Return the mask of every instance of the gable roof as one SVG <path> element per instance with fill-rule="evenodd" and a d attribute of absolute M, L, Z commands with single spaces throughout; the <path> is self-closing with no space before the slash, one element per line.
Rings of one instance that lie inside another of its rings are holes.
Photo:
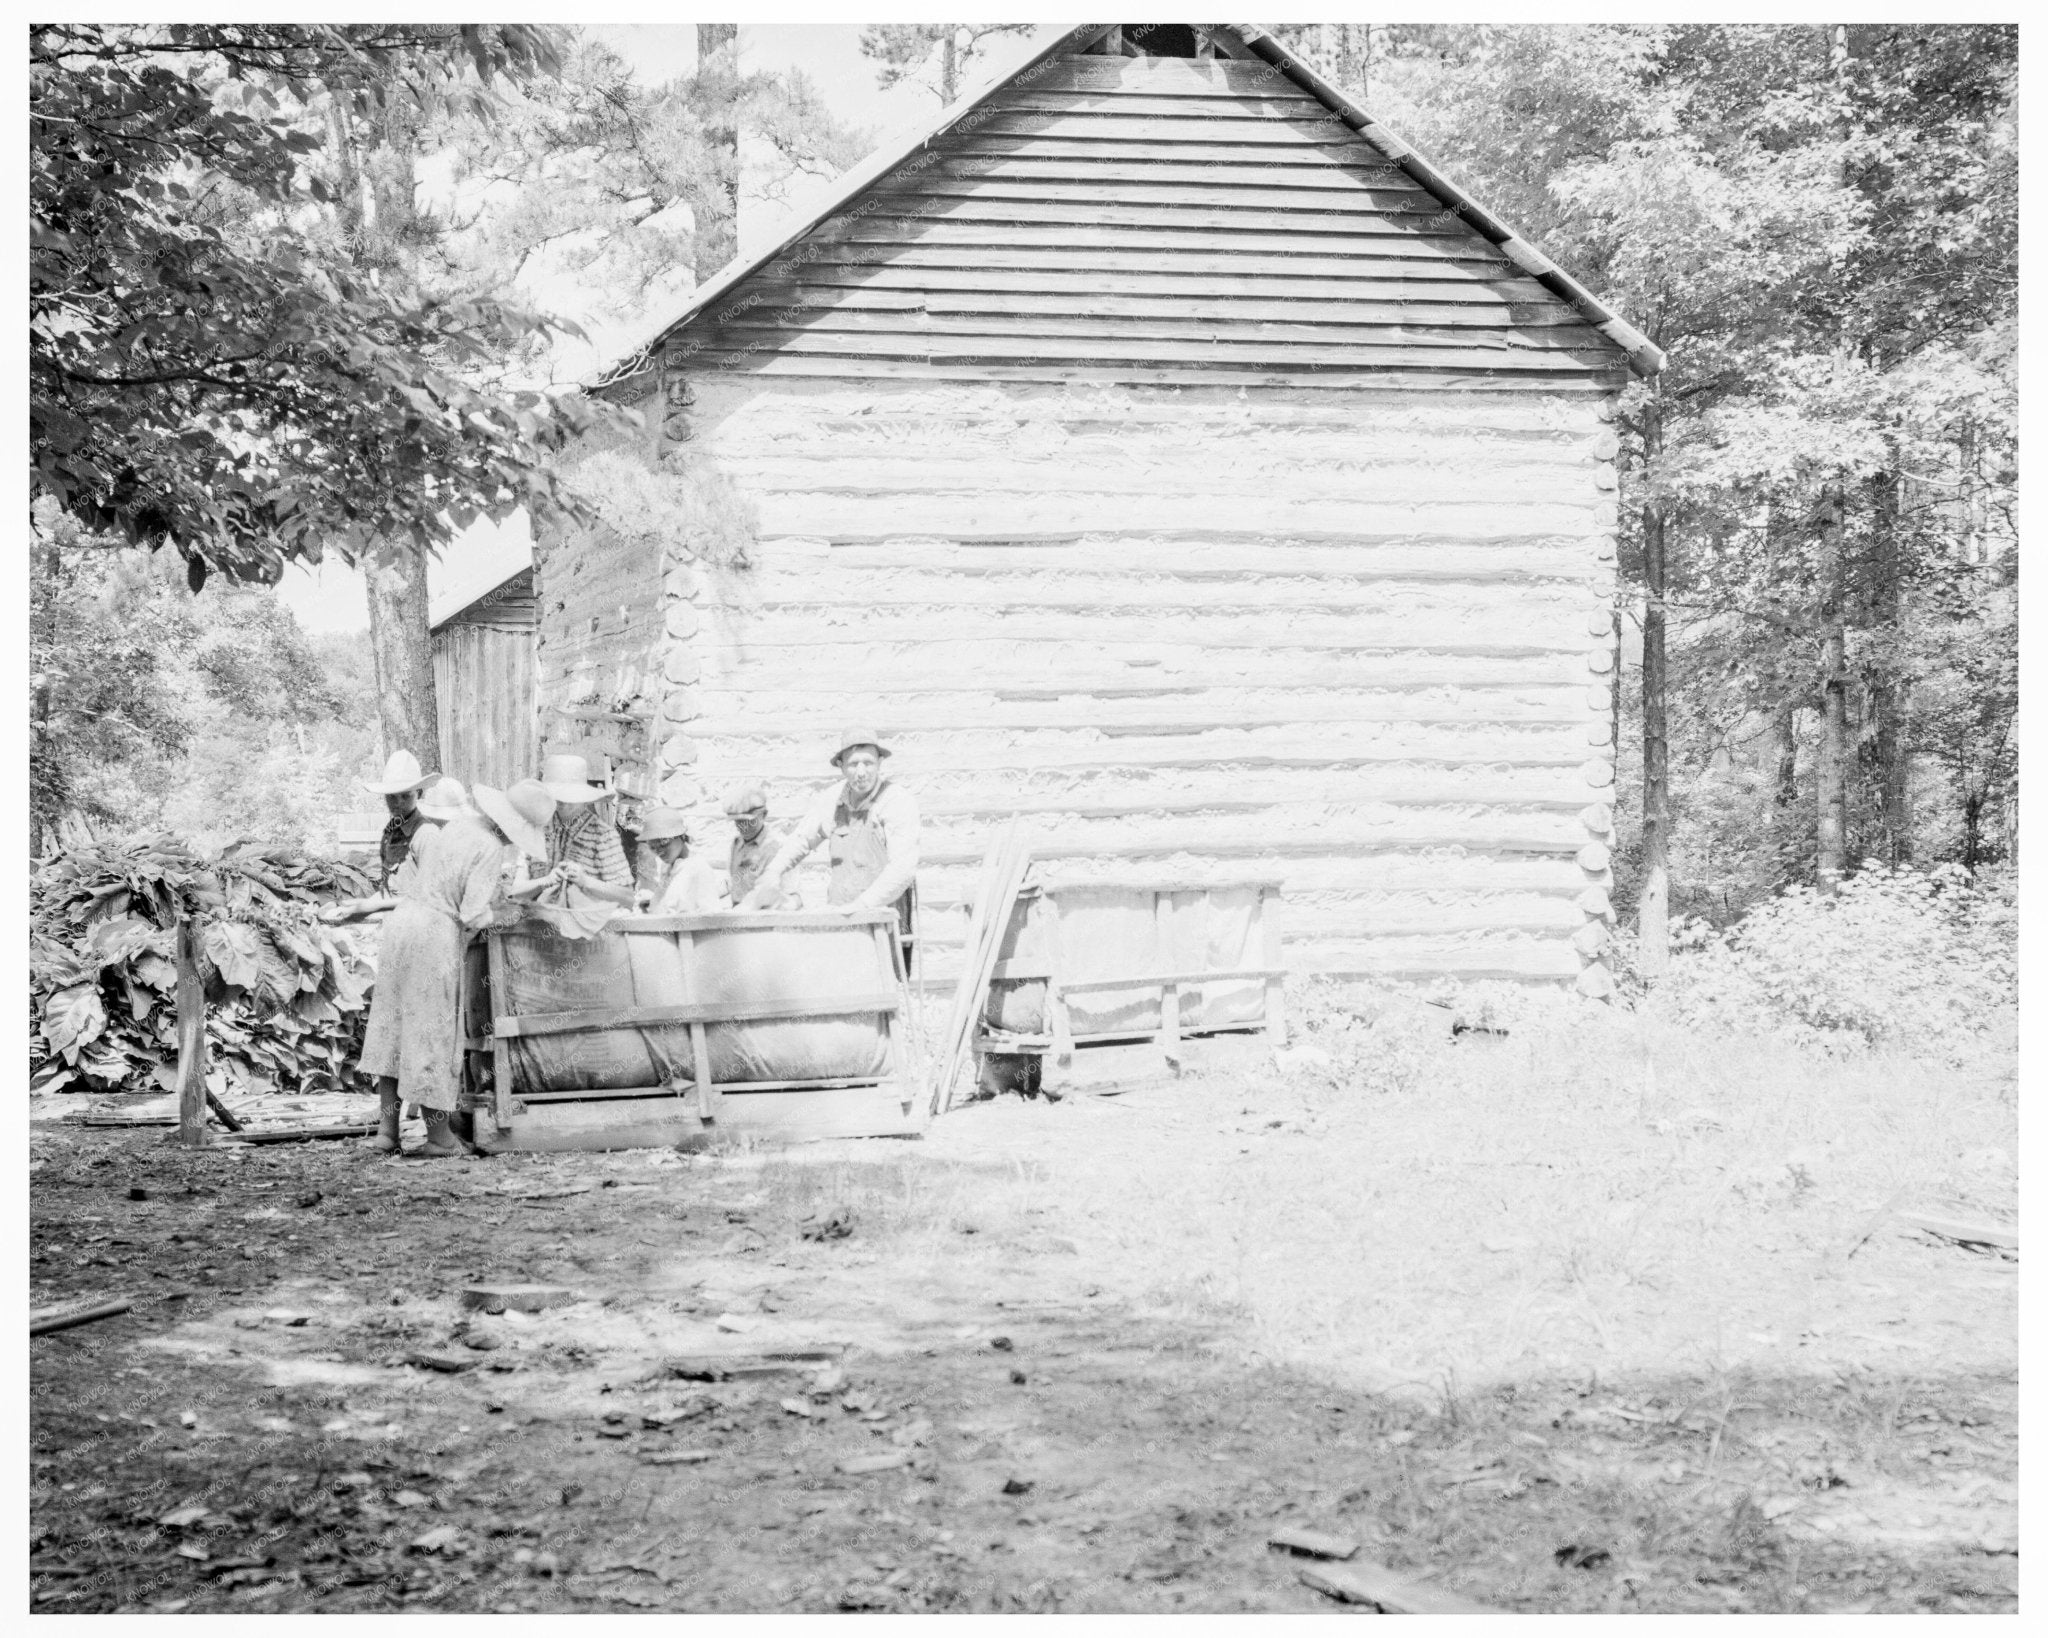
<path fill-rule="evenodd" d="M 1262 62 L 1339 120 L 1422 191 L 1550 297 L 1569 306 L 1579 320 L 1625 357 L 1636 374 L 1649 377 L 1663 369 L 1665 355 L 1642 334 L 1347 95 L 1335 88 L 1304 60 L 1255 24 L 1214 25 L 1212 35 L 1227 36 L 1248 56 Z M 809 214 L 797 219 L 759 253 L 735 261 L 713 279 L 687 293 L 678 304 L 643 327 L 640 337 L 614 364 L 584 381 L 587 389 L 598 390 L 646 373 L 664 339 L 852 205 L 855 200 L 941 139 L 963 128 L 984 106 L 1021 83 L 1029 84 L 1052 60 L 1087 50 L 1112 26 L 1098 24 L 1055 30 L 1023 63 L 985 78 L 919 129 L 847 173 Z"/>

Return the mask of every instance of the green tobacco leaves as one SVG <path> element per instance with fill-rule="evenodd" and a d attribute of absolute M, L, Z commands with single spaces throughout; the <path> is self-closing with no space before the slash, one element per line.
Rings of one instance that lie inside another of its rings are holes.
<path fill-rule="evenodd" d="M 197 923 L 199 963 L 208 1001 L 208 1035 L 214 1061 L 245 1083 L 294 1091 L 335 1090 L 351 1084 L 364 1016 L 368 966 L 354 948 L 315 916 L 320 905 L 369 891 L 368 878 L 350 866 L 281 849 L 229 848 L 217 859 L 204 861 L 170 837 L 76 847 L 47 861 L 32 880 L 31 998 L 32 1004 L 31 1086 L 35 1089 L 133 1090 L 170 1084 L 175 1065 L 176 924 L 181 917 Z"/>

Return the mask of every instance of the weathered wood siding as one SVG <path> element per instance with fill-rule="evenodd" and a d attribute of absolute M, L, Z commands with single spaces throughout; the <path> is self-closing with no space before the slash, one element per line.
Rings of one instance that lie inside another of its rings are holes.
<path fill-rule="evenodd" d="M 554 623 L 555 556 L 543 559 L 543 695 L 625 697 L 613 672 L 631 670 L 652 727 L 650 776 L 709 821 L 730 782 L 760 778 L 782 818 L 822 785 L 840 724 L 873 721 L 926 811 L 927 970 L 951 968 L 977 863 L 1002 814 L 1029 813 L 1040 858 L 1065 876 L 1281 879 L 1291 962 L 1329 971 L 1605 980 L 1594 959 L 1606 936 L 1615 496 L 1612 396 L 1626 376 L 1621 352 L 1311 98 L 1256 63 L 1068 57 L 1017 82 L 664 339 L 642 407 L 676 459 L 714 462 L 759 505 L 761 540 L 747 569 L 662 558 L 660 599 L 631 596 L 658 568 L 587 536 L 572 555 L 603 594 Z"/>
<path fill-rule="evenodd" d="M 1310 95 L 1259 62 L 1078 56 L 1052 58 L 1009 86 L 672 335 L 667 352 L 694 368 L 895 378 L 906 371 L 981 379 L 1068 379 L 1075 369 L 1120 380 L 1325 386 L 1442 384 L 1444 377 L 1505 377 L 1538 389 L 1620 385 L 1626 364 L 1616 347 Z"/>
<path fill-rule="evenodd" d="M 473 786 L 479 782 L 501 787 L 532 773 L 536 756 L 536 714 L 534 657 L 535 607 L 530 574 L 517 579 L 437 627 L 432 633 L 442 770 Z"/>

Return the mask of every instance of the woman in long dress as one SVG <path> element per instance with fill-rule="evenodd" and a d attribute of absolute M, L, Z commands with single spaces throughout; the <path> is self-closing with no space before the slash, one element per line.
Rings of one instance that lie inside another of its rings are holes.
<path fill-rule="evenodd" d="M 526 780 L 503 792 L 478 784 L 473 793 L 478 816 L 450 821 L 411 862 L 412 876 L 384 928 L 360 1069 L 378 1080 L 381 1125 L 375 1145 L 385 1153 L 398 1152 L 398 1115 L 404 1102 L 419 1105 L 427 1125 L 427 1143 L 412 1155 L 440 1159 L 465 1153 L 465 1145 L 450 1128 L 450 1115 L 457 1109 L 461 1059 L 460 994 L 463 951 L 469 935 L 489 920 L 504 883 L 509 850 L 543 856 L 555 802 L 536 781 Z"/>

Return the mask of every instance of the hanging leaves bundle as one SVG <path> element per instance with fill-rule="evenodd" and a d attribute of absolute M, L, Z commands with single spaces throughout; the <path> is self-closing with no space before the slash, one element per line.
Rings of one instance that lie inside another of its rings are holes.
<path fill-rule="evenodd" d="M 370 964 L 347 937 L 316 919 L 322 906 L 372 890 L 366 874 L 352 866 L 279 848 L 259 851 L 238 843 L 207 860 L 173 837 L 160 835 L 136 840 L 91 842 L 59 852 L 36 871 L 31 883 L 31 1090 L 107 1091 L 176 1086 L 176 928 L 190 920 L 206 995 L 210 1061 L 248 1087 L 294 1092 L 361 1090 L 367 1084 L 354 1070 L 367 1013 Z"/>

